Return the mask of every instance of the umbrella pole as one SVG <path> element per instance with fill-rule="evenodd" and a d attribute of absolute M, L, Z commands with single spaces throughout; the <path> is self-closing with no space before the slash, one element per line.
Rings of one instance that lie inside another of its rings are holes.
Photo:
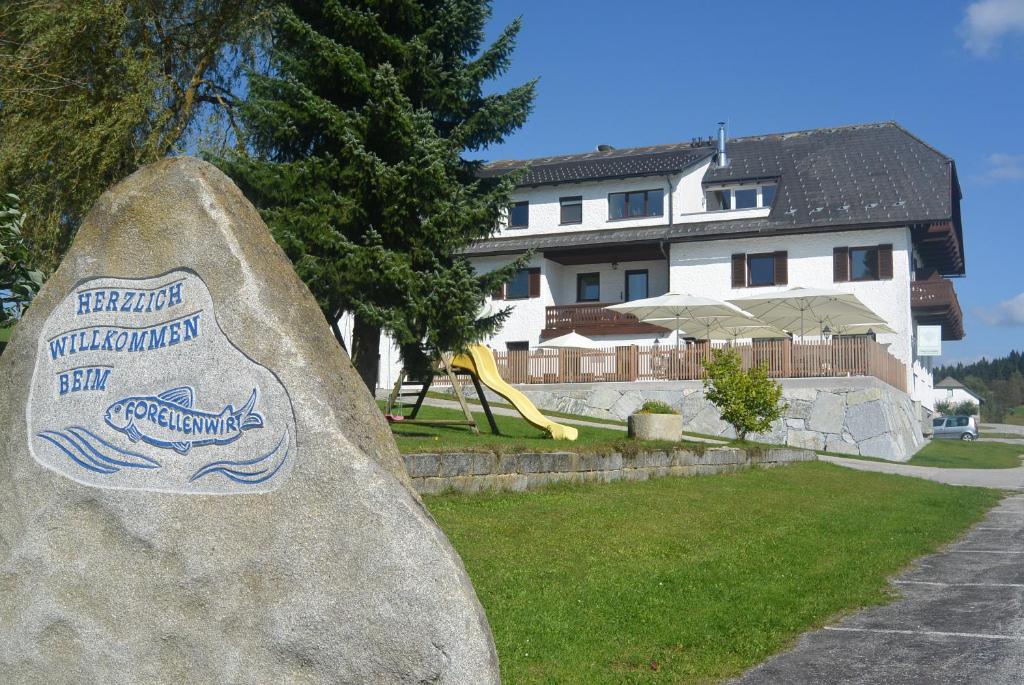
<path fill-rule="evenodd" d="M 676 317 L 676 325 L 675 330 L 676 334 L 675 338 L 675 354 L 673 360 L 673 378 L 677 380 L 679 379 L 679 336 L 680 331 L 679 322 L 679 317 L 677 312 Z"/>

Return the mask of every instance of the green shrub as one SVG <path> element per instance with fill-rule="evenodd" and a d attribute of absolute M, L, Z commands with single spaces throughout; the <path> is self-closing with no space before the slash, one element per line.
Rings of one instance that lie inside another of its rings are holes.
<path fill-rule="evenodd" d="M 647 401 L 634 413 L 641 414 L 666 414 L 675 415 L 679 413 L 679 412 L 665 402 L 657 401 Z"/>
<path fill-rule="evenodd" d="M 749 432 L 764 432 L 770 429 L 772 422 L 781 417 L 788 405 L 780 404 L 782 389 L 780 384 L 768 378 L 766 365 L 759 365 L 746 371 L 742 367 L 742 362 L 738 353 L 731 349 L 720 349 L 714 351 L 710 359 L 703 362 L 708 375 L 704 381 L 705 395 L 720 411 L 722 419 L 733 426 L 739 440 L 744 441 Z"/>
<path fill-rule="evenodd" d="M 12 324 L 18 320 L 43 283 L 44 276 L 42 272 L 31 268 L 31 251 L 22 236 L 23 214 L 19 209 L 19 198 L 11 193 L 0 197 L 0 327 Z"/>
<path fill-rule="evenodd" d="M 973 416 L 978 414 L 979 408 L 975 402 L 968 400 L 956 403 L 949 401 L 941 401 L 936 403 L 935 408 L 940 415 L 947 416 Z"/>

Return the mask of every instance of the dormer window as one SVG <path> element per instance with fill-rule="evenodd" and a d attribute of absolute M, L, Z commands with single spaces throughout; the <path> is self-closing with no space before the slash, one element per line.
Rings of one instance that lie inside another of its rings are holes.
<path fill-rule="evenodd" d="M 706 211 L 721 211 L 770 208 L 774 200 L 777 186 L 773 184 L 765 184 L 761 185 L 741 185 L 706 189 Z"/>

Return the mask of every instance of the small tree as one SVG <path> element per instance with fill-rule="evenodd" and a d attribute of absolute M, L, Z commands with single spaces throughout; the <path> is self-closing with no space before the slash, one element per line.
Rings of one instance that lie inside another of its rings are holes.
<path fill-rule="evenodd" d="M 705 395 L 719 410 L 723 419 L 734 427 L 739 440 L 744 441 L 749 432 L 764 432 L 770 429 L 771 423 L 780 417 L 788 405 L 780 404 L 782 389 L 780 384 L 768 378 L 766 365 L 758 365 L 744 372 L 739 354 L 732 349 L 714 350 L 710 359 L 703 362 L 707 375 L 704 381 Z"/>
<path fill-rule="evenodd" d="M 31 251 L 22 236 L 22 228 L 24 215 L 19 208 L 19 198 L 11 193 L 0 197 L 0 327 L 6 327 L 19 319 L 31 300 L 42 285 L 44 276 L 42 272 L 31 267 L 32 260 Z"/>

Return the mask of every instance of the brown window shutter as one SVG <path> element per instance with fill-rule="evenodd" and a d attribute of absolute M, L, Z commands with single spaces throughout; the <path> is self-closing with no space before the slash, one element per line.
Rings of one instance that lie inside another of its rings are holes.
<path fill-rule="evenodd" d="M 541 273 L 539 268 L 532 268 L 528 270 L 529 284 L 529 298 L 536 298 L 540 297 L 541 293 L 540 277 Z"/>
<path fill-rule="evenodd" d="M 788 285 L 788 255 L 787 251 L 778 251 L 774 253 L 774 281 L 775 285 Z"/>
<path fill-rule="evenodd" d="M 746 287 L 746 254 L 732 254 L 732 288 L 741 288 Z"/>
<path fill-rule="evenodd" d="M 884 280 L 889 280 L 893 278 L 893 244 L 883 244 L 878 246 L 878 269 L 879 279 Z"/>
<path fill-rule="evenodd" d="M 848 247 L 838 247 L 834 249 L 833 269 L 834 277 L 834 282 L 844 282 L 849 280 L 849 251 Z"/>

